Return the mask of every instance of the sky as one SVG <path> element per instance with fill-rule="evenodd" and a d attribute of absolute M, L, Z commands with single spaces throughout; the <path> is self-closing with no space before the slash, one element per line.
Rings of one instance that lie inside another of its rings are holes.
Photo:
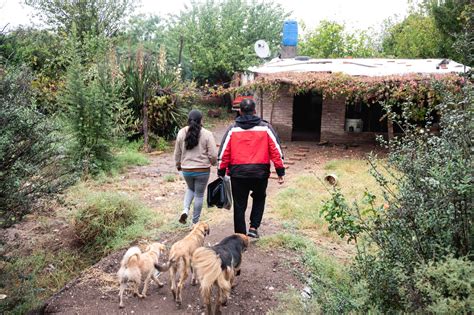
<path fill-rule="evenodd" d="M 320 21 L 324 19 L 345 23 L 348 28 L 365 29 L 372 27 L 377 29 L 386 18 L 398 15 L 400 18 L 406 15 L 408 8 L 407 0 L 273 0 L 279 3 L 287 10 L 293 12 L 292 18 L 304 22 L 308 29 L 314 28 Z M 8 23 L 8 29 L 14 28 L 19 25 L 31 25 L 33 22 L 38 23 L 37 19 L 33 18 L 33 10 L 27 6 L 20 0 L 0 0 L 0 30 Z M 159 15 L 176 14 L 183 10 L 186 3 L 189 4 L 190 0 L 141 0 L 141 6 L 137 9 L 137 13 L 151 13 Z"/>

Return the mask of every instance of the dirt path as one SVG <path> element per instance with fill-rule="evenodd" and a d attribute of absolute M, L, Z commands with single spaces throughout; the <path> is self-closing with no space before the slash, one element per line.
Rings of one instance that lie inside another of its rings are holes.
<path fill-rule="evenodd" d="M 126 309 L 118 310 L 118 287 L 115 275 L 118 269 L 120 260 L 125 250 L 111 254 L 89 269 L 46 302 L 42 310 L 46 313 L 81 314 L 149 314 L 154 313 L 167 314 L 202 313 L 198 287 L 192 287 L 188 279 L 183 294 L 183 305 L 181 309 L 176 309 L 168 284 L 159 289 L 153 284 L 146 299 L 141 300 L 128 294 L 125 300 Z M 264 313 L 278 305 L 278 295 L 291 287 L 301 290 L 304 285 L 298 279 L 294 271 L 302 269 L 293 253 L 288 253 L 278 249 L 264 250 L 253 243 L 244 255 L 241 276 L 237 278 L 238 286 L 233 290 L 230 301 L 222 312 L 230 314 L 243 314 Z M 121 182 L 104 183 L 103 189 L 123 190 L 136 195 L 156 211 L 173 220 L 177 219 L 185 186 L 184 182 L 178 179 L 171 152 L 151 157 L 151 165 L 131 168 L 122 178 Z M 287 178 L 309 171 L 333 158 L 352 158 L 366 153 L 366 148 L 319 147 L 312 143 L 289 143 L 285 148 L 288 165 Z M 204 217 L 211 224 L 211 234 L 206 240 L 206 244 L 215 244 L 225 237 L 233 233 L 232 212 L 216 208 L 207 210 Z M 261 235 L 270 235 L 283 230 L 282 226 L 271 218 L 271 209 L 268 209 L 260 229 Z M 166 236 L 160 236 L 157 240 L 170 246 L 175 241 L 183 237 L 187 231 L 173 232 Z M 268 193 L 269 207 L 271 207 L 271 200 L 285 185 L 279 186 L 273 178 L 269 184 Z M 218 144 L 227 126 L 220 124 L 213 130 Z M 335 251 L 345 251 L 320 239 L 319 245 L 331 247 Z M 167 281 L 167 274 L 163 274 L 160 279 Z M 213 170 L 211 181 L 216 176 Z"/>

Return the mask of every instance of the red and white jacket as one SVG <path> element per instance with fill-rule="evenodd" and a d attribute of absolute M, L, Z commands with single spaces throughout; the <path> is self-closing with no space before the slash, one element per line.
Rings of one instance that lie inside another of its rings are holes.
<path fill-rule="evenodd" d="M 269 123 L 260 119 L 258 116 L 248 115 L 237 117 L 235 123 L 229 127 L 224 136 L 221 143 L 218 155 L 218 175 L 223 176 L 227 170 L 231 177 L 242 178 L 268 178 L 270 174 L 270 161 L 272 161 L 279 177 L 285 175 L 285 169 L 283 161 L 283 154 L 278 136 L 275 131 Z"/>

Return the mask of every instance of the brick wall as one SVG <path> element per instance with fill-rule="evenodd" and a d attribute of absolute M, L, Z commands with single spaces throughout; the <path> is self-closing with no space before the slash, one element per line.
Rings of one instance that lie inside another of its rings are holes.
<path fill-rule="evenodd" d="M 282 86 L 280 93 L 275 102 L 273 111 L 273 115 L 271 118 L 271 111 L 272 105 L 270 98 L 268 94 L 263 94 L 263 115 L 261 115 L 259 92 L 258 94 L 257 92 L 255 98 L 256 102 L 256 111 L 258 116 L 263 116 L 262 118 L 267 121 L 270 122 L 277 132 L 282 141 L 291 141 L 292 130 L 293 102 L 293 95 L 288 92 L 288 87 Z"/>
<path fill-rule="evenodd" d="M 345 132 L 345 98 L 339 97 L 340 98 L 328 99 L 323 100 L 321 123 L 321 134 L 320 141 L 327 141 L 331 143 L 371 143 L 375 142 L 376 133 L 372 132 L 363 132 L 359 133 L 349 132 Z"/>
<path fill-rule="evenodd" d="M 339 98 L 323 100 L 321 122 L 321 134 L 320 141 L 327 141 L 331 143 L 371 143 L 375 142 L 376 133 L 369 132 L 355 133 L 345 132 L 345 99 L 342 97 Z M 272 123 L 278 134 L 283 141 L 291 141 L 292 136 L 293 122 L 293 95 L 288 92 L 288 87 L 282 86 L 280 93 L 274 105 L 273 116 L 271 120 L 271 110 L 272 106 L 269 95 L 263 94 L 263 116 L 261 113 L 260 104 L 261 104 L 259 92 L 255 95 L 257 115 Z"/>

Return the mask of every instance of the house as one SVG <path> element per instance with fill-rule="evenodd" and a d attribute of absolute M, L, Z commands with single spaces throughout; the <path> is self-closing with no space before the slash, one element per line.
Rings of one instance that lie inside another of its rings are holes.
<path fill-rule="evenodd" d="M 388 104 L 392 104 L 392 110 L 401 110 L 399 104 L 409 102 L 428 108 L 438 99 L 431 87 L 435 81 L 448 82 L 451 87 L 458 89 L 464 79 L 457 74 L 468 71 L 470 67 L 445 59 L 311 59 L 304 56 L 288 59 L 276 58 L 260 66 L 249 69 L 250 75 L 246 74 L 246 88 L 254 91 L 257 105 L 257 114 L 267 121 L 271 122 L 283 140 L 304 140 L 337 143 L 353 143 L 374 142 L 376 135 L 390 136 L 403 131 L 398 126 L 393 124 L 385 109 Z"/>

